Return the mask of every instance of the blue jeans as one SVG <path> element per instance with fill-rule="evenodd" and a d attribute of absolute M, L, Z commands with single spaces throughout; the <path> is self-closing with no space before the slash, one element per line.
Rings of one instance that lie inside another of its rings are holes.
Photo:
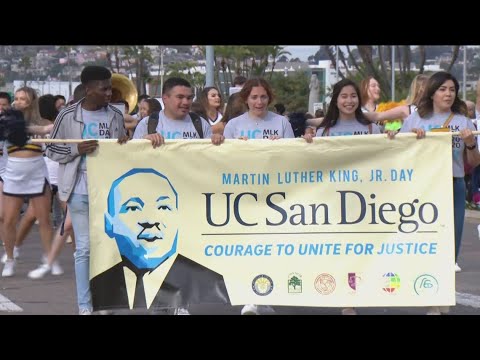
<path fill-rule="evenodd" d="M 463 231 L 464 224 L 465 210 L 466 187 L 465 183 L 464 178 L 453 178 L 453 189 L 454 211 L 454 220 L 455 242 L 455 262 L 457 262 L 457 258 L 459 254 Z"/>
<path fill-rule="evenodd" d="M 77 294 L 77 299 L 79 310 L 87 309 L 92 311 L 92 303 L 89 282 L 90 239 L 89 238 L 89 204 L 88 195 L 72 194 L 68 201 L 68 211 L 70 212 L 75 238 L 76 249 L 74 254 L 75 262 L 75 270 Z"/>

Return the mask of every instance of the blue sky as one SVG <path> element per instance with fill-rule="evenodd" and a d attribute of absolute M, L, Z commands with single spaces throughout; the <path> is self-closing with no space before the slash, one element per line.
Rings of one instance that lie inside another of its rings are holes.
<path fill-rule="evenodd" d="M 299 46 L 294 46 L 282 45 L 285 46 L 285 50 L 290 52 L 292 54 L 292 58 L 296 58 L 297 57 L 302 61 L 307 61 L 308 57 L 315 54 L 319 49 L 320 47 L 319 45 L 313 46 L 303 46 L 305 45 Z"/>

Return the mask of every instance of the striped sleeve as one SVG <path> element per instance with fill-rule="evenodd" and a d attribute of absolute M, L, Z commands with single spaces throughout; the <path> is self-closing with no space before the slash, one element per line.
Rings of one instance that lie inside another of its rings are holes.
<path fill-rule="evenodd" d="M 45 155 L 55 162 L 63 163 L 67 163 L 71 161 L 79 155 L 77 147 L 77 144 L 71 144 L 51 143 L 47 145 Z M 71 126 L 71 121 L 69 121 L 73 116 L 75 110 L 75 106 L 73 105 L 60 112 L 55 121 L 53 130 L 51 134 L 51 139 L 65 139 L 69 129 L 66 127 Z"/>

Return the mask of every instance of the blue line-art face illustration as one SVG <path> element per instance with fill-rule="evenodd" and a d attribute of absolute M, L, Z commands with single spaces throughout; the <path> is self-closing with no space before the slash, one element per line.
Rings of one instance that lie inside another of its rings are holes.
<path fill-rule="evenodd" d="M 111 238 L 115 238 L 120 253 L 127 258 L 139 269 L 154 269 L 161 265 L 165 260 L 176 253 L 178 236 L 178 198 L 177 193 L 166 176 L 152 169 L 133 168 L 112 183 L 108 197 L 108 211 L 105 215 L 105 232 Z M 148 186 L 145 185 L 148 180 Z"/>

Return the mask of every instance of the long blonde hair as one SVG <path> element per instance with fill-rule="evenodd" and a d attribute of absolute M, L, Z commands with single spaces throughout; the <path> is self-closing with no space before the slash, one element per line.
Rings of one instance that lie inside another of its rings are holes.
<path fill-rule="evenodd" d="M 42 122 L 40 112 L 39 110 L 38 97 L 36 90 L 30 87 L 21 87 L 15 91 L 15 94 L 21 91 L 23 91 L 27 96 L 29 103 L 26 108 L 21 110 L 24 116 L 27 125 L 41 125 Z"/>
<path fill-rule="evenodd" d="M 418 104 L 421 98 L 427 82 L 429 76 L 424 74 L 419 74 L 415 76 L 415 77 L 412 81 L 409 91 L 409 93 L 406 99 L 407 104 L 411 105 L 415 105 L 418 106 Z"/>

